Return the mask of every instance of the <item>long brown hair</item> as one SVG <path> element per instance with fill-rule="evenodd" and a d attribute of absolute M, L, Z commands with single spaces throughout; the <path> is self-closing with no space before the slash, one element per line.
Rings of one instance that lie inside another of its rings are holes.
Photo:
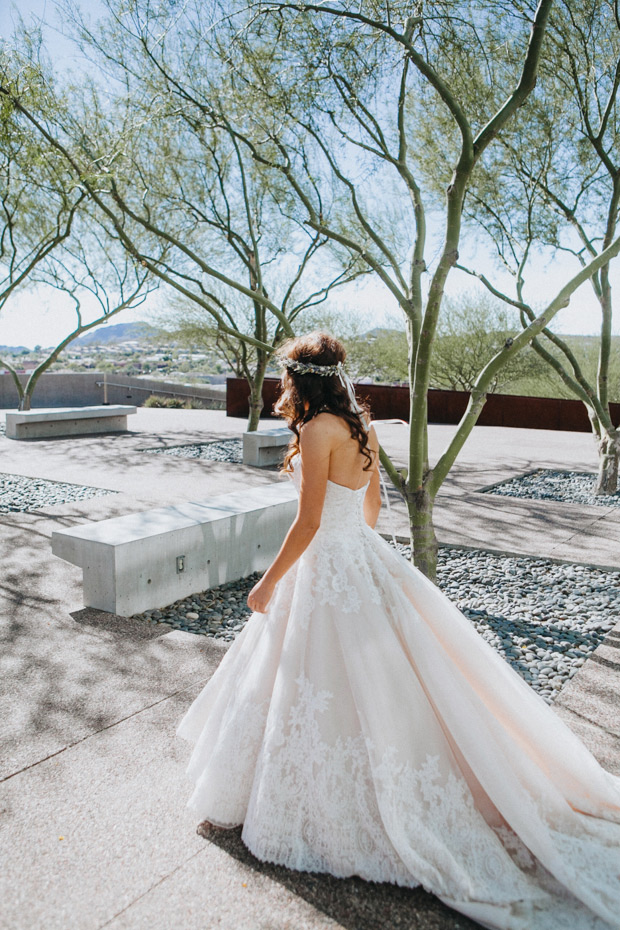
<path fill-rule="evenodd" d="M 349 427 L 352 437 L 358 441 L 360 452 L 368 459 L 363 470 L 368 470 L 373 464 L 372 454 L 368 447 L 368 433 L 359 413 L 352 409 L 349 395 L 337 374 L 329 376 L 310 373 L 300 373 L 285 367 L 281 380 L 281 392 L 274 409 L 275 413 L 285 418 L 294 434 L 283 463 L 283 471 L 291 471 L 291 460 L 299 451 L 300 428 L 320 412 L 329 412 L 344 419 Z M 343 345 L 333 336 L 320 331 L 310 333 L 288 341 L 278 350 L 278 359 L 285 366 L 288 360 L 320 366 L 333 366 L 345 362 L 346 352 Z M 370 423 L 370 411 L 366 404 L 359 403 L 363 414 Z"/>

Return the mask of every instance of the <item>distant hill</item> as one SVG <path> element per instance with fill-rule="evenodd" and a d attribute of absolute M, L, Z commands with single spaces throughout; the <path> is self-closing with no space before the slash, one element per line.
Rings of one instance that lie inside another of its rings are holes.
<path fill-rule="evenodd" d="M 387 335 L 395 333 L 405 333 L 404 327 L 402 330 L 400 330 L 393 327 L 376 327 L 363 334 L 362 338 L 371 337 L 378 337 L 383 335 Z"/>
<path fill-rule="evenodd" d="M 16 346 L 0 345 L 0 354 L 20 354 L 23 352 L 28 352 L 30 351 L 27 347 L 23 346 Z"/>
<path fill-rule="evenodd" d="M 109 325 L 103 324 L 75 340 L 73 344 L 79 346 L 88 346 L 116 344 L 136 340 L 154 338 L 160 330 L 150 324 L 142 321 Z"/>

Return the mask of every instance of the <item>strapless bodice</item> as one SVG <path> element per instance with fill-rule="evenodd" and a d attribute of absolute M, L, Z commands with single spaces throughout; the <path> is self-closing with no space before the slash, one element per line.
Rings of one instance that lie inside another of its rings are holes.
<path fill-rule="evenodd" d="M 335 533 L 349 535 L 354 528 L 361 530 L 367 529 L 363 511 L 363 504 L 368 482 L 359 489 L 354 489 L 334 482 L 328 479 L 320 526 L 320 532 L 330 531 Z M 301 484 L 301 462 L 299 454 L 294 457 L 292 464 L 293 468 L 292 479 L 298 492 Z"/>

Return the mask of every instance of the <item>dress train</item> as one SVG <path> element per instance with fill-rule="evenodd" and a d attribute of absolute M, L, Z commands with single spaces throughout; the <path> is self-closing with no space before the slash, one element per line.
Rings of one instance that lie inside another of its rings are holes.
<path fill-rule="evenodd" d="M 501 930 L 601 930 L 620 927 L 620 779 L 606 772 L 565 724 L 476 631 L 450 600 L 363 521 L 363 493 L 329 482 L 320 529 L 303 555 L 278 583 L 266 614 L 254 613 L 178 726 L 177 735 L 195 744 L 186 773 L 195 785 L 187 806 L 200 818 L 224 826 L 243 825 L 242 840 L 259 859 L 306 871 L 324 872 L 411 887 L 421 886 L 484 926 Z"/>

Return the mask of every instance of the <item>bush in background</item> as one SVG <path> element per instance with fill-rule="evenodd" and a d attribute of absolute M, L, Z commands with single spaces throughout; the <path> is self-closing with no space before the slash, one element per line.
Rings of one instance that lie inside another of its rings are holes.
<path fill-rule="evenodd" d="M 203 404 L 199 401 L 193 398 L 183 399 L 179 397 L 155 395 L 150 395 L 145 401 L 143 406 L 148 407 L 160 408 L 189 409 L 205 409 Z"/>

